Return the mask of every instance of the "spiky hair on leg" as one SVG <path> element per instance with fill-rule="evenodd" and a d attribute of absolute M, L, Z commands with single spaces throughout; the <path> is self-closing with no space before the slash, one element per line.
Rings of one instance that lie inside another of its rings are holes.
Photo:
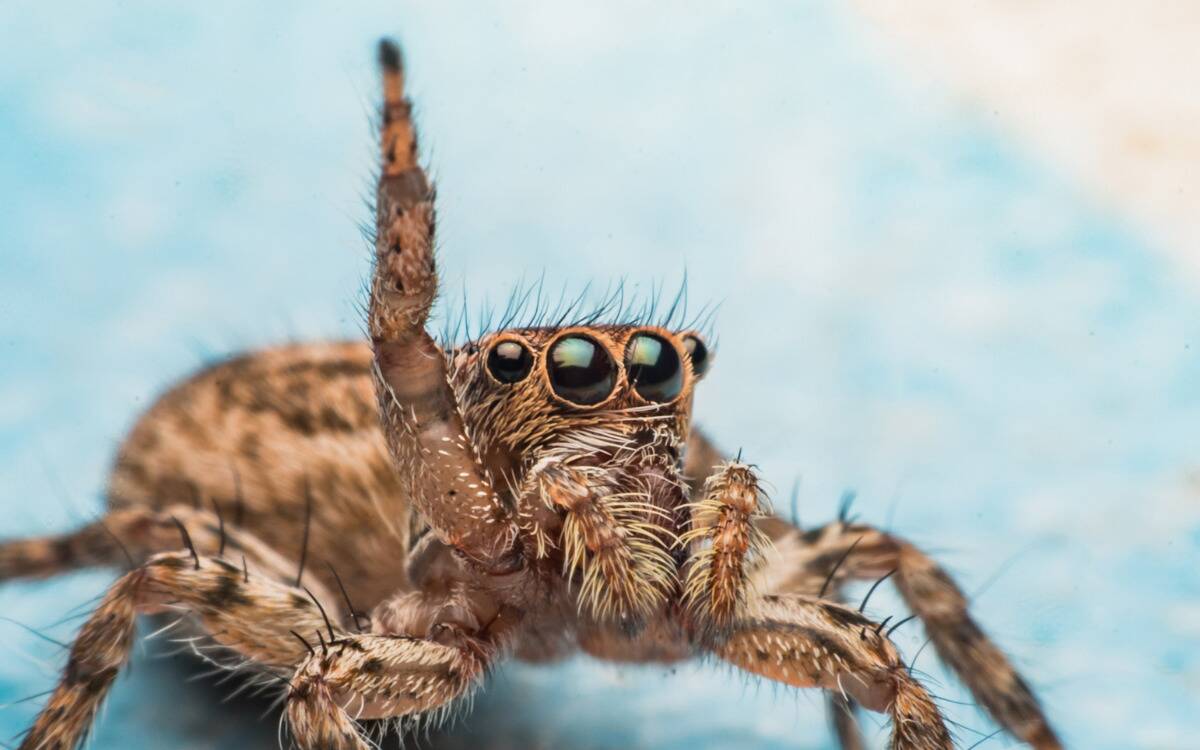
<path fill-rule="evenodd" d="M 663 606 L 676 584 L 675 564 L 668 552 L 672 539 L 668 530 L 669 515 L 651 501 L 647 488 L 623 483 L 619 472 L 614 472 L 610 466 L 580 466 L 545 463 L 536 468 L 533 474 L 540 496 L 548 507 L 565 511 L 559 538 L 566 579 L 578 583 L 577 596 L 579 607 L 599 619 L 636 627 L 648 616 Z"/>
<path fill-rule="evenodd" d="M 691 551 L 684 589 L 684 602 L 694 627 L 719 634 L 745 615 L 746 607 L 753 597 L 752 575 L 763 562 L 770 540 L 758 527 L 757 520 L 770 515 L 769 504 L 750 466 L 736 460 L 722 465 L 705 481 L 702 499 L 687 506 L 691 509 L 690 527 L 680 538 L 680 544 Z"/>

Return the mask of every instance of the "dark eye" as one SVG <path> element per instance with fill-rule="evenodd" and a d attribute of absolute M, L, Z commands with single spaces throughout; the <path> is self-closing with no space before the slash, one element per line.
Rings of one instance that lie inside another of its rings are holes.
<path fill-rule="evenodd" d="M 511 384 L 523 380 L 530 372 L 532 365 L 532 356 L 529 350 L 518 342 L 512 341 L 502 341 L 492 348 L 487 357 L 487 367 L 492 376 L 498 381 L 505 384 Z"/>
<path fill-rule="evenodd" d="M 699 337 L 692 335 L 686 335 L 683 340 L 684 347 L 687 351 L 691 361 L 693 373 L 697 377 L 701 377 L 706 373 L 709 363 L 709 352 L 706 346 Z"/>
<path fill-rule="evenodd" d="M 628 377 L 638 394 L 647 401 L 664 402 L 674 399 L 682 391 L 683 373 L 679 355 L 674 347 L 666 340 L 656 335 L 645 333 L 633 335 L 627 346 L 625 356 L 625 364 Z"/>
<path fill-rule="evenodd" d="M 549 353 L 548 362 L 548 372 L 551 385 L 556 394 L 565 400 L 582 405 L 592 405 L 605 400 L 613 390 L 616 377 L 615 364 L 605 349 L 595 341 L 585 336 L 567 336 L 554 344 Z"/>

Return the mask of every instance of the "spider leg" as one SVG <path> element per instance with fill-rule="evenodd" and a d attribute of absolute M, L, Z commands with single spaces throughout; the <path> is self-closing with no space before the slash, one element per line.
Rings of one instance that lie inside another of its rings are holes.
<path fill-rule="evenodd" d="M 357 722 L 362 719 L 382 719 L 433 713 L 435 722 L 450 712 L 456 698 L 467 696 L 484 675 L 491 656 L 491 649 L 400 636 L 363 634 L 343 638 L 325 648 L 318 647 L 302 662 L 292 678 L 287 703 L 287 717 L 295 742 L 301 750 L 367 750 L 370 746 Z"/>
<path fill-rule="evenodd" d="M 894 750 L 952 750 L 953 744 L 935 703 L 925 689 L 910 675 L 894 646 L 875 624 L 853 609 L 814 597 L 798 595 L 792 596 L 765 596 L 751 605 L 753 611 L 733 625 L 726 635 L 705 644 L 717 656 L 745 670 L 796 687 L 816 687 L 846 695 L 870 710 L 889 713 L 893 723 L 891 746 Z"/>
<path fill-rule="evenodd" d="M 438 723 L 480 682 L 490 664 L 520 624 L 521 613 L 501 605 L 472 585 L 443 580 L 425 590 L 401 592 L 379 605 L 372 614 L 375 633 L 344 637 L 311 652 L 292 676 L 286 712 L 293 735 L 301 750 L 364 750 L 370 746 L 362 735 L 357 720 L 414 717 Z"/>
<path fill-rule="evenodd" d="M 0 544 L 0 581 L 15 578 L 42 578 L 88 567 L 115 566 L 136 567 L 157 553 L 179 550 L 181 538 L 178 523 L 183 525 L 196 549 L 202 554 L 224 557 L 233 562 L 245 557 L 250 572 L 267 575 L 278 582 L 294 579 L 298 573 L 297 564 L 280 555 L 253 535 L 225 521 L 216 513 L 186 505 L 173 505 L 159 511 L 145 506 L 110 511 L 105 517 L 67 534 L 12 540 Z M 312 576 L 303 582 L 323 601 L 334 601 L 319 580 Z"/>
<path fill-rule="evenodd" d="M 687 569 L 684 595 L 693 628 L 708 628 L 711 634 L 725 631 L 746 614 L 745 608 L 753 594 L 751 576 L 769 542 L 760 524 L 771 517 L 764 512 L 755 476 L 749 466 L 737 463 L 719 463 L 719 454 L 700 433 L 694 431 L 690 446 L 702 441 L 699 461 L 691 452 L 692 469 L 702 480 L 703 499 L 694 506 L 691 529 L 683 535 L 683 541 L 695 547 Z M 843 750 L 863 750 L 865 743 L 857 723 L 855 702 L 840 691 L 826 691 L 826 704 L 831 726 Z"/>
<path fill-rule="evenodd" d="M 86 737 L 96 714 L 121 668 L 128 660 L 134 641 L 136 616 L 169 612 L 192 616 L 214 642 L 232 652 L 243 664 L 282 678 L 309 653 L 298 634 L 314 643 L 328 633 L 330 641 L 345 637 L 345 633 L 327 618 L 318 601 L 305 590 L 289 586 L 219 557 L 201 555 L 190 540 L 187 551 L 160 553 L 116 580 L 75 638 L 61 679 L 20 745 L 21 750 L 72 750 Z"/>
<path fill-rule="evenodd" d="M 693 429 L 689 437 L 684 472 L 695 492 L 702 492 L 704 498 L 697 506 L 692 518 L 693 527 L 685 535 L 685 541 L 701 544 L 687 570 L 685 594 L 694 627 L 727 628 L 735 617 L 744 615 L 743 609 L 753 590 L 749 577 L 767 545 L 767 535 L 776 530 L 770 522 L 778 520 L 765 514 L 759 502 L 757 484 L 748 466 L 724 463 L 720 453 L 700 430 Z M 865 742 L 858 725 L 855 702 L 839 691 L 827 691 L 826 696 L 827 712 L 831 726 L 843 750 L 864 750 Z M 701 546 L 707 540 L 712 546 Z"/>
<path fill-rule="evenodd" d="M 841 750 L 865 750 L 866 744 L 861 729 L 857 702 L 840 691 L 826 691 L 826 711 L 830 726 Z M 830 599 L 844 605 L 845 603 L 836 592 Z"/>
<path fill-rule="evenodd" d="M 999 725 L 1039 750 L 1058 750 L 1062 746 L 1032 691 L 995 644 L 983 632 L 968 613 L 966 598 L 945 571 L 912 544 L 867 526 L 838 522 L 805 533 L 776 515 L 757 518 L 756 526 L 772 540 L 768 564 L 756 571 L 754 584 L 761 592 L 820 595 L 829 578 L 830 596 L 835 598 L 842 583 L 849 579 L 877 580 L 895 569 L 894 581 L 913 612 L 922 619 L 941 659 L 949 665 Z M 684 455 L 684 472 L 695 488 L 707 481 L 719 467 L 722 454 L 700 430 L 692 429 Z M 835 726 L 844 719 L 834 715 Z"/>
<path fill-rule="evenodd" d="M 603 468 L 576 466 L 548 459 L 536 464 L 526 478 L 523 492 L 541 498 L 541 503 L 525 503 L 529 516 L 522 516 L 530 537 L 539 540 L 537 555 L 555 543 L 548 537 L 550 525 L 559 523 L 557 512 L 541 515 L 550 510 L 564 510 L 557 541 L 562 550 L 567 577 L 580 580 L 578 598 L 597 618 L 641 627 L 648 616 L 663 605 L 676 584 L 674 562 L 666 548 L 665 533 L 660 522 L 665 513 L 645 502 L 644 496 L 612 485 Z"/>
<path fill-rule="evenodd" d="M 375 356 L 375 385 L 380 404 L 382 426 L 408 495 L 441 539 L 490 572 L 505 572 L 518 566 L 516 527 L 476 458 L 447 378 L 446 356 L 424 328 L 437 291 L 434 251 L 434 190 L 417 160 L 417 139 L 411 116 L 411 104 L 404 93 L 404 73 L 399 48 L 385 40 L 380 47 L 384 97 L 381 134 L 382 166 L 377 189 L 375 259 L 368 311 L 368 325 Z"/>
<path fill-rule="evenodd" d="M 111 566 L 125 563 L 131 567 L 136 564 L 132 548 L 128 547 L 129 558 L 124 557 L 123 543 L 112 528 L 116 519 L 114 514 L 69 533 L 0 541 L 0 581 L 22 578 L 45 578 L 89 567 Z M 178 547 L 179 535 L 176 531 L 170 550 Z"/>
<path fill-rule="evenodd" d="M 838 521 L 803 533 L 794 527 L 774 539 L 774 560 L 760 571 L 758 582 L 764 592 L 820 595 L 828 580 L 833 591 L 848 579 L 877 580 L 895 570 L 893 581 L 913 613 L 922 620 L 940 658 L 948 664 L 997 723 L 1018 738 L 1041 750 L 1056 750 L 1062 747 L 1033 693 L 1002 652 L 978 626 L 968 611 L 966 597 L 943 569 L 912 544 L 869 526 Z"/>
<path fill-rule="evenodd" d="M 838 691 L 827 691 L 826 696 L 827 715 L 841 750 L 864 750 L 866 746 L 864 738 L 861 732 L 857 715 L 857 705 L 854 700 Z"/>
<path fill-rule="evenodd" d="M 735 461 L 718 466 L 704 483 L 702 500 L 692 504 L 690 527 L 682 536 L 679 542 L 692 548 L 685 575 L 684 600 L 692 621 L 692 628 L 726 629 L 742 615 L 752 592 L 750 578 L 754 567 L 760 562 L 768 539 L 755 525 L 756 519 L 765 515 L 764 501 L 751 466 Z"/>

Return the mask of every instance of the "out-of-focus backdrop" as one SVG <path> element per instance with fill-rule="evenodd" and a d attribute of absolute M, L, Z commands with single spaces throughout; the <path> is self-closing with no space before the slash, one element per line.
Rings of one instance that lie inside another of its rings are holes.
<path fill-rule="evenodd" d="M 367 253 L 358 233 L 373 162 L 374 39 L 396 33 L 406 46 L 424 147 L 440 187 L 442 265 L 449 288 L 498 302 L 522 276 L 577 290 L 586 280 L 676 284 L 686 267 L 691 302 L 718 301 L 719 360 L 698 395 L 698 419 L 726 448 L 743 448 L 784 497 L 798 476 L 802 521 L 828 520 L 843 488 L 859 490 L 858 513 L 931 549 L 972 593 L 979 618 L 1032 680 L 1071 748 L 1196 748 L 1200 697 L 1200 104 L 1200 6 L 1193 3 L 895 1 L 764 3 L 241 3 L 74 2 L 69 6 L 14 0 L 0 6 L 0 536 L 64 530 L 100 509 L 105 471 L 121 433 L 164 386 L 215 356 L 286 338 L 356 336 Z M 817 695 L 761 685 L 714 666 L 616 667 L 578 659 L 553 667 L 508 666 L 493 676 L 473 715 L 431 746 L 832 748 Z M 187 665 L 143 655 L 117 687 L 93 741 L 94 748 L 275 746 L 275 720 L 218 703 L 222 691 L 187 679 Z M 0 587 L 0 614 L 68 639 L 77 621 L 52 625 L 102 590 L 109 572 Z M 50 688 L 63 655 L 15 625 L 0 623 L 0 704 Z M 967 747 L 994 729 L 927 652 L 920 661 Z M 0 709 L 0 739 L 22 730 L 41 699 Z M 919 626 L 896 633 L 910 658 L 924 641 Z M 900 612 L 895 596 L 875 596 L 870 614 Z M 873 716 L 866 729 L 879 745 L 887 734 Z"/>

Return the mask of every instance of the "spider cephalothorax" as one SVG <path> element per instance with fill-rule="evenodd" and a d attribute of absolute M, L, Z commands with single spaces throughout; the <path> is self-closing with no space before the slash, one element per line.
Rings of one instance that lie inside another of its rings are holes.
<path fill-rule="evenodd" d="M 542 661 L 578 649 L 603 659 L 665 662 L 707 656 L 790 686 L 825 689 L 843 748 L 864 747 L 854 716 L 855 703 L 890 715 L 896 750 L 947 750 L 953 743 L 932 697 L 903 662 L 883 625 L 839 601 L 843 583 L 890 577 L 942 656 L 1002 727 L 1040 750 L 1061 748 L 1030 689 L 967 612 L 967 601 L 946 573 L 913 545 L 887 532 L 843 519 L 806 531 L 770 513 L 753 466 L 726 458 L 690 425 L 694 387 L 709 365 L 708 349 L 695 331 L 637 321 L 600 326 L 592 315 L 574 323 L 507 327 L 458 347 L 440 346 L 425 329 L 438 286 L 435 268 L 433 191 L 420 165 L 398 49 L 386 41 L 381 47 L 384 88 L 381 173 L 377 193 L 375 256 L 367 321 L 370 343 L 302 344 L 264 350 L 211 367 L 176 387 L 143 415 L 121 448 L 110 479 L 108 516 L 68 535 L 0 543 L 0 579 L 51 574 L 89 565 L 130 565 L 80 630 L 57 688 L 20 746 L 25 750 L 76 747 L 132 648 L 138 614 L 173 612 L 201 631 L 187 642 L 220 664 L 250 672 L 266 690 L 284 684 L 288 727 L 304 750 L 369 750 L 361 720 L 443 718 L 505 654 Z"/>
<path fill-rule="evenodd" d="M 581 606 L 596 618 L 615 618 L 630 626 L 663 606 L 678 583 L 679 542 L 688 518 L 686 485 L 680 475 L 682 451 L 688 435 L 693 387 L 708 361 L 693 365 L 692 352 L 708 353 L 697 333 L 681 335 L 655 326 L 571 325 L 554 328 L 511 329 L 489 335 L 450 354 L 449 376 L 463 419 L 465 432 L 504 504 L 516 517 L 521 539 L 533 542 L 524 553 L 563 570 L 578 592 Z"/>

